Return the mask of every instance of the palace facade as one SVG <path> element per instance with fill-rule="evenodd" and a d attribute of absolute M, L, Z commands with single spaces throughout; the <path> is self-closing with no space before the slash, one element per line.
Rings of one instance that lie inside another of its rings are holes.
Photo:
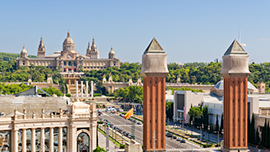
<path fill-rule="evenodd" d="M 28 67 L 32 65 L 37 66 L 44 66 L 53 70 L 60 68 L 62 72 L 72 73 L 76 73 L 80 71 L 80 67 L 82 67 L 84 71 L 85 70 L 99 70 L 106 69 L 109 67 L 115 67 L 119 68 L 120 66 L 120 60 L 116 58 L 115 57 L 115 53 L 112 47 L 108 55 L 108 59 L 100 59 L 99 57 L 99 53 L 96 45 L 95 44 L 95 39 L 93 39 L 91 47 L 90 42 L 88 42 L 88 46 L 86 50 L 86 55 L 82 55 L 75 51 L 75 45 L 73 40 L 70 36 L 70 32 L 68 32 L 66 38 L 63 43 L 62 48 L 63 46 L 62 51 L 57 51 L 52 54 L 46 56 L 45 53 L 45 46 L 43 43 L 43 38 L 41 37 L 40 43 L 38 49 L 37 58 L 28 58 L 27 56 L 27 52 L 25 48 L 25 46 L 23 46 L 23 50 L 21 52 L 21 57 L 17 59 L 17 67 L 21 66 L 25 66 Z"/>

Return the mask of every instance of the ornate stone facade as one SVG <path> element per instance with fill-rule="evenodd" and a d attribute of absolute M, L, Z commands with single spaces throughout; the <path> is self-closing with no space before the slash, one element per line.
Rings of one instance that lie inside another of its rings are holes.
<path fill-rule="evenodd" d="M 21 58 L 17 58 L 17 67 L 22 66 L 30 67 L 32 63 L 35 66 L 44 66 L 53 70 L 60 68 L 62 72 L 71 72 L 71 73 L 79 71 L 81 66 L 84 70 L 99 70 L 106 69 L 109 67 L 115 67 L 119 68 L 120 66 L 120 60 L 116 58 L 115 59 L 115 54 L 112 47 L 110 53 L 109 51 L 108 59 L 100 59 L 99 57 L 99 53 L 95 44 L 95 39 L 93 39 L 92 46 L 90 46 L 90 41 L 86 50 L 86 55 L 82 55 L 75 51 L 75 46 L 74 42 L 70 36 L 70 32 L 68 32 L 66 38 L 63 43 L 62 47 L 63 47 L 62 51 L 57 51 L 52 54 L 45 56 L 45 46 L 43 43 L 43 38 L 41 38 L 40 43 L 38 50 L 37 58 L 28 58 L 27 56 L 27 52 L 24 45 L 22 52 L 21 50 Z"/>
<path fill-rule="evenodd" d="M 61 104 L 61 108 L 57 110 L 55 105 L 50 108 L 43 105 L 49 102 L 42 100 L 39 104 L 35 103 L 36 106 L 28 106 L 30 102 L 27 100 L 19 106 L 27 109 L 23 109 L 23 114 L 15 109 L 13 114 L 0 117 L 0 140 L 1 142 L 0 151 L 7 151 L 16 152 L 21 151 L 23 152 L 30 151 L 34 152 L 39 151 L 45 151 L 72 152 L 85 150 L 88 151 L 92 151 L 96 148 L 97 128 L 97 123 L 96 104 L 94 103 L 86 104 L 82 102 L 75 102 L 65 106 Z M 46 109 L 39 110 L 44 107 Z M 64 102 L 57 102 L 62 103 Z"/>

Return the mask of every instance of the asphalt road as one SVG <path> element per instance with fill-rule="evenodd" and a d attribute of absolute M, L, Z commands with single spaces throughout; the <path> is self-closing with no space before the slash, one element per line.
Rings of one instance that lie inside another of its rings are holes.
<path fill-rule="evenodd" d="M 112 124 L 125 131 L 131 134 L 132 132 L 132 126 L 134 125 L 135 140 L 141 143 L 142 145 L 143 141 L 143 125 L 133 124 L 134 122 L 131 121 L 123 118 L 116 114 L 112 114 L 108 112 L 106 112 L 100 116 L 101 118 L 106 119 Z M 199 146 L 193 143 L 187 141 L 186 143 L 180 143 L 180 141 L 175 141 L 177 140 L 173 139 L 166 137 L 166 150 L 169 151 L 173 152 L 174 151 L 192 151 L 193 148 L 193 151 L 206 151 L 206 149 L 202 148 Z"/>

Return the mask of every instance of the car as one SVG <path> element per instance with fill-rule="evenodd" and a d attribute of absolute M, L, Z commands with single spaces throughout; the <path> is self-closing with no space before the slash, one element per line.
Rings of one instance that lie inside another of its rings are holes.
<path fill-rule="evenodd" d="M 126 132 L 124 135 L 128 137 L 129 135 L 130 134 Z"/>
<path fill-rule="evenodd" d="M 115 126 L 114 125 L 113 129 L 117 130 L 117 127 Z"/>
<path fill-rule="evenodd" d="M 110 124 L 111 129 L 113 126 L 113 124 Z"/>
<path fill-rule="evenodd" d="M 179 141 L 181 141 L 181 138 L 177 138 L 176 140 Z"/>
<path fill-rule="evenodd" d="M 135 139 L 135 136 L 134 135 L 130 135 L 129 139 L 130 138 L 131 139 Z"/>
<path fill-rule="evenodd" d="M 118 132 L 121 133 L 122 131 L 122 129 L 118 129 Z"/>
<path fill-rule="evenodd" d="M 116 107 L 116 111 L 119 111 L 121 109 L 117 108 Z"/>
<path fill-rule="evenodd" d="M 187 142 L 183 139 L 179 142 L 184 143 L 185 143 Z"/>
<path fill-rule="evenodd" d="M 177 137 L 175 136 L 173 136 L 173 139 L 177 139 Z"/>
<path fill-rule="evenodd" d="M 103 114 L 103 112 L 101 111 L 98 113 Z"/>
<path fill-rule="evenodd" d="M 121 132 L 124 134 L 127 132 L 125 131 Z"/>
<path fill-rule="evenodd" d="M 168 137 L 172 137 L 174 135 L 171 133 L 166 133 L 167 138 Z"/>
<path fill-rule="evenodd" d="M 115 110 L 111 111 L 112 114 L 116 113 L 115 112 Z"/>
<path fill-rule="evenodd" d="M 104 121 L 109 122 L 107 119 L 104 119 Z"/>
<path fill-rule="evenodd" d="M 100 121 L 103 121 L 103 118 L 100 118 Z"/>
<path fill-rule="evenodd" d="M 137 122 L 138 125 L 142 125 L 142 123 L 141 122 Z"/>

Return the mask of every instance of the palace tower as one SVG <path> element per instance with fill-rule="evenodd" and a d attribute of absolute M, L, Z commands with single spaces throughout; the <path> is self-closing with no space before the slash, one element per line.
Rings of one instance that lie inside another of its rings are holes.
<path fill-rule="evenodd" d="M 145 51 L 142 57 L 142 64 L 141 73 L 143 77 L 143 123 L 144 121 L 143 130 L 143 152 L 147 152 L 155 150 L 155 151 L 162 152 L 166 151 L 165 123 L 165 91 L 166 75 L 168 74 L 167 63 L 167 55 L 155 38 L 154 38 L 149 45 Z"/>
<path fill-rule="evenodd" d="M 235 39 L 231 45 L 225 53 L 223 57 L 223 61 L 221 74 L 223 75 L 224 79 L 224 96 L 223 101 L 224 123 L 224 152 L 247 152 L 247 141 L 248 137 L 247 135 L 248 129 L 247 124 L 248 126 L 247 107 L 248 109 L 247 102 L 247 85 L 248 83 L 247 78 L 250 73 L 248 65 L 248 56 L 246 52 L 239 43 Z"/>

